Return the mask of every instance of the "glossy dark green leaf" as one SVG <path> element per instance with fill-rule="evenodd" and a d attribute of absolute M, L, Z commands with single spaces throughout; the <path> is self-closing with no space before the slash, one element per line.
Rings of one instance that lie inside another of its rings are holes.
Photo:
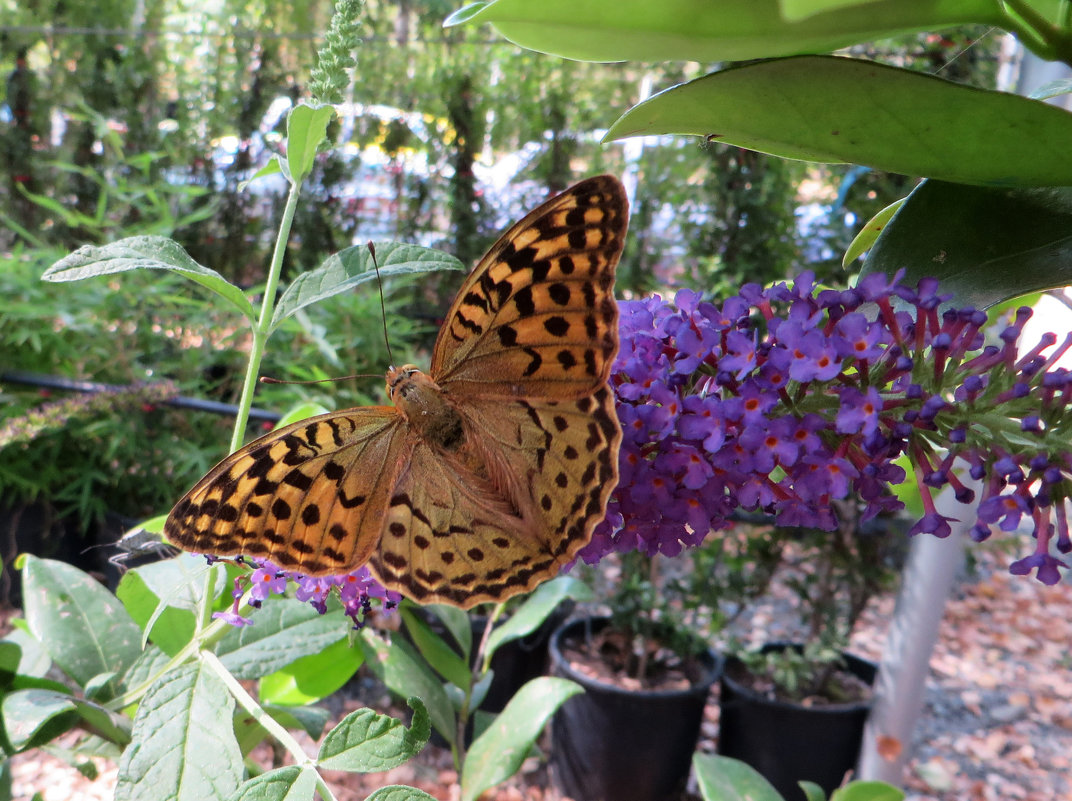
<path fill-rule="evenodd" d="M 137 745 L 124 750 L 120 763 L 114 801 L 224 801 L 238 788 L 244 769 L 232 722 L 234 700 L 219 677 L 202 662 L 196 661 L 172 670 L 152 686 L 141 701 L 134 721 L 133 740 Z"/>
<path fill-rule="evenodd" d="M 740 761 L 726 757 L 696 752 L 693 756 L 693 766 L 702 798 L 706 801 L 783 801 L 782 796 L 755 769 Z"/>
<path fill-rule="evenodd" d="M 491 23 L 500 34 L 524 48 L 584 61 L 671 61 L 690 60 L 702 62 L 745 60 L 800 53 L 828 52 L 856 43 L 917 31 L 941 29 L 972 22 L 1000 26 L 1006 21 L 998 4 L 985 0 L 884 0 L 836 9 L 790 22 L 783 16 L 780 0 L 588 0 L 580 4 L 572 0 L 494 0 L 468 4 L 449 17 L 444 25 Z"/>
<path fill-rule="evenodd" d="M 891 275 L 899 268 L 906 269 L 906 283 L 913 286 L 921 277 L 932 276 L 940 280 L 940 291 L 953 294 L 956 305 L 986 308 L 1006 299 L 1033 292 L 1072 284 L 1072 188 L 1022 190 L 966 186 L 928 180 L 917 187 L 883 230 L 865 260 L 864 273 L 881 272 Z"/>
<path fill-rule="evenodd" d="M 754 63 L 730 68 L 666 90 L 633 107 L 610 127 L 606 141 L 647 134 L 693 134 L 782 157 L 812 161 L 857 163 L 887 171 L 964 183 L 1027 187 L 1072 185 L 1072 113 L 1042 102 L 1002 92 L 982 90 L 920 73 L 850 58 L 807 56 Z"/>
<path fill-rule="evenodd" d="M 55 282 L 65 282 L 139 269 L 160 269 L 174 271 L 211 290 L 227 300 L 252 322 L 255 318 L 253 307 L 243 292 L 216 272 L 195 262 L 176 241 L 160 236 L 134 236 L 101 246 L 85 245 L 50 267 L 42 274 L 42 279 Z"/>
<path fill-rule="evenodd" d="M 345 717 L 324 739 L 318 757 L 318 764 L 326 769 L 360 772 L 380 772 L 389 770 L 408 761 L 423 748 L 430 734 L 430 721 L 423 703 L 417 698 L 410 698 L 408 702 L 413 711 L 411 727 L 407 728 L 402 722 L 387 715 L 378 714 L 369 709 L 356 710 Z"/>

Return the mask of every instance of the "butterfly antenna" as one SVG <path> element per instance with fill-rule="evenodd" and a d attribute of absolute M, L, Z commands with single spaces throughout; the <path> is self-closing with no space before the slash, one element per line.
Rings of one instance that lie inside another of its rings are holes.
<path fill-rule="evenodd" d="M 386 316 L 384 296 L 382 281 L 378 266 L 376 255 L 375 244 L 370 240 L 366 245 L 370 253 L 377 279 L 381 308 L 381 317 L 383 328 L 385 343 L 387 349 L 390 366 L 394 366 L 394 360 L 389 341 L 388 332 L 386 325 Z"/>

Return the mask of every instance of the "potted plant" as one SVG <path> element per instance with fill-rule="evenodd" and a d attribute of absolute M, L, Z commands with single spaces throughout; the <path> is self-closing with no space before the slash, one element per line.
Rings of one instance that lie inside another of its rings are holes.
<path fill-rule="evenodd" d="M 877 665 L 846 652 L 853 629 L 870 599 L 893 584 L 906 539 L 895 518 L 881 518 L 861 523 L 858 503 L 838 502 L 839 525 L 833 532 L 775 527 L 771 535 L 785 544 L 779 569 L 783 582 L 794 592 L 799 638 L 796 642 L 767 642 L 756 650 L 741 650 L 729 658 L 721 681 L 718 753 L 742 760 L 758 770 L 786 798 L 799 798 L 798 780 L 809 780 L 831 793 L 857 761 Z"/>
<path fill-rule="evenodd" d="M 610 613 L 576 618 L 557 629 L 550 642 L 552 673 L 581 684 L 587 692 L 566 702 L 552 721 L 551 767 L 560 790 L 571 797 L 650 800 L 673 797 L 684 785 L 689 773 L 689 755 L 696 746 L 709 689 L 722 673 L 723 658 L 709 646 L 709 636 L 731 622 L 766 585 L 778 559 L 778 544 L 737 527 L 675 557 L 638 552 L 624 553 L 613 561 L 615 569 L 594 574 L 595 583 L 609 584 L 603 595 Z"/>

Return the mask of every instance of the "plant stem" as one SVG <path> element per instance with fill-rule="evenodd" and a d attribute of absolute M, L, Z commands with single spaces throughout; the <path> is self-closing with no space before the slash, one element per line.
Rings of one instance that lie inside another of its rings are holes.
<path fill-rule="evenodd" d="M 253 719 L 278 741 L 293 757 L 297 765 L 304 768 L 313 768 L 316 760 L 309 757 L 289 731 L 272 718 L 242 686 L 221 662 L 215 654 L 209 651 L 202 651 L 199 655 L 205 665 L 212 669 L 225 685 L 236 700 L 250 715 Z M 336 801 L 330 789 L 318 774 L 317 787 L 325 801 Z"/>
<path fill-rule="evenodd" d="M 276 291 L 280 280 L 282 264 L 301 189 L 301 181 L 295 181 L 291 186 L 281 220 L 264 290 L 260 315 L 257 323 L 253 328 L 253 340 L 229 451 L 234 452 L 241 446 L 257 380 L 260 365 L 270 331 Z"/>

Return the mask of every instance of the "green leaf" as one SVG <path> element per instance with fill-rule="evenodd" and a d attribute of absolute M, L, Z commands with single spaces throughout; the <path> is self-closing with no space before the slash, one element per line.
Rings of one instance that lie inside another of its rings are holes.
<path fill-rule="evenodd" d="M 537 630 L 564 599 L 571 598 L 578 601 L 593 601 L 593 594 L 590 588 L 582 582 L 570 576 L 561 576 L 539 586 L 511 616 L 503 625 L 495 629 L 489 637 L 485 658 L 490 661 L 491 657 L 502 644 L 524 637 Z"/>
<path fill-rule="evenodd" d="M 205 570 L 203 559 L 182 553 L 179 557 L 137 567 L 125 573 L 115 593 L 128 612 L 143 630 L 151 626 L 148 639 L 171 655 L 178 653 L 190 640 L 195 630 L 197 603 L 202 594 L 203 582 L 194 579 Z M 216 579 L 217 593 L 224 578 L 224 572 L 219 570 Z"/>
<path fill-rule="evenodd" d="M 301 182 L 312 170 L 318 148 L 325 138 L 327 127 L 336 112 L 332 106 L 323 105 L 314 107 L 303 103 L 295 107 L 289 112 L 287 122 L 287 137 L 286 150 L 290 181 L 295 184 Z"/>
<path fill-rule="evenodd" d="M 25 613 L 31 632 L 44 646 L 56 664 L 70 677 L 82 685 L 100 673 L 124 670 L 135 662 L 140 653 L 140 630 L 117 599 L 98 582 L 76 568 L 61 562 L 28 556 L 24 560 L 22 574 Z"/>
<path fill-rule="evenodd" d="M 845 787 L 836 789 L 830 797 L 830 801 L 903 801 L 905 793 L 899 789 L 886 783 L 875 781 L 854 781 Z"/>
<path fill-rule="evenodd" d="M 570 0 L 498 0 L 470 4 L 451 15 L 444 24 L 490 23 L 507 39 L 525 48 L 583 61 L 694 61 L 705 62 L 747 60 L 792 54 L 826 52 L 854 44 L 916 31 L 932 30 L 972 23 L 1000 26 L 1007 21 L 996 3 L 989 0 L 956 0 L 939 4 L 931 0 L 884 0 L 833 10 L 793 22 L 782 17 L 781 0 L 661 0 L 589 0 L 581 4 Z"/>
<path fill-rule="evenodd" d="M 269 771 L 246 781 L 229 797 L 227 801 L 313 801 L 317 782 L 317 775 L 314 769 L 295 766 L 289 766 Z"/>
<path fill-rule="evenodd" d="M 824 790 L 818 785 L 813 782 L 801 780 L 798 784 L 806 797 L 806 801 L 827 801 L 826 794 Z"/>
<path fill-rule="evenodd" d="M 423 608 L 435 614 L 451 634 L 460 649 L 463 659 L 468 662 L 472 649 L 473 624 L 467 612 L 457 607 L 441 604 L 430 604 Z"/>
<path fill-rule="evenodd" d="M 39 641 L 27 632 L 19 628 L 15 628 L 2 638 L 2 642 L 11 644 L 19 649 L 18 660 L 12 668 L 12 672 L 24 676 L 41 678 L 45 676 L 51 664 L 51 659 L 47 651 Z"/>
<path fill-rule="evenodd" d="M 142 699 L 134 721 L 133 741 L 137 746 L 124 749 L 119 768 L 114 801 L 210 801 L 228 798 L 238 786 L 243 774 L 242 758 L 234 734 L 232 720 L 234 701 L 223 682 L 199 660 L 168 673 L 153 685 Z"/>
<path fill-rule="evenodd" d="M 130 742 L 130 731 L 129 720 L 98 705 L 53 690 L 31 689 L 13 692 L 5 696 L 2 703 L 2 713 L 6 730 L 12 744 L 19 749 L 40 746 L 81 722 L 83 727 L 112 742 L 123 744 Z"/>
<path fill-rule="evenodd" d="M 424 704 L 415 696 L 407 700 L 414 713 L 410 729 L 401 722 L 387 715 L 379 715 L 369 709 L 359 709 L 349 714 L 327 735 L 320 749 L 317 763 L 321 768 L 354 772 L 382 772 L 401 765 L 421 751 L 430 734 L 430 723 Z"/>
<path fill-rule="evenodd" d="M 320 651 L 298 659 L 280 670 L 265 676 L 260 680 L 260 697 L 264 702 L 288 706 L 298 706 L 314 702 L 329 695 L 339 689 L 353 676 L 364 661 L 361 650 L 350 645 L 348 637 L 344 637 Z"/>
<path fill-rule="evenodd" d="M 400 612 L 408 634 L 427 663 L 445 679 L 463 690 L 469 689 L 471 681 L 471 673 L 467 662 L 439 636 L 431 628 L 410 606 L 404 606 Z"/>
<path fill-rule="evenodd" d="M 314 740 L 319 739 L 332 715 L 327 710 L 316 706 L 287 707 L 270 704 L 262 704 L 264 709 L 276 720 L 287 728 L 304 730 Z"/>
<path fill-rule="evenodd" d="M 1040 100 L 1044 100 L 1066 94 L 1072 93 L 1072 80 L 1066 79 L 1062 79 L 1049 82 L 1026 95 L 1033 99 Z"/>
<path fill-rule="evenodd" d="M 913 191 L 873 245 L 865 261 L 863 273 L 883 272 L 891 276 L 898 268 L 906 268 L 905 284 L 912 286 L 923 276 L 939 278 L 941 293 L 953 293 L 955 304 L 983 309 L 1011 297 L 1072 284 L 1072 188 L 1020 190 L 965 186 L 927 180 Z"/>
<path fill-rule="evenodd" d="M 243 292 L 216 272 L 195 262 L 176 241 L 160 236 L 135 236 L 102 246 L 85 245 L 49 267 L 42 276 L 43 281 L 65 282 L 139 269 L 161 269 L 174 271 L 211 290 L 228 301 L 252 322 L 256 319 L 254 309 Z"/>
<path fill-rule="evenodd" d="M 121 681 L 121 691 L 126 692 L 142 686 L 160 672 L 170 660 L 170 656 L 154 644 L 146 648 L 135 662 L 123 675 Z"/>
<path fill-rule="evenodd" d="M 319 267 L 298 276 L 283 293 L 275 309 L 271 326 L 272 331 L 285 319 L 305 307 L 369 281 L 377 280 L 371 255 L 366 245 L 357 245 L 342 250 L 331 256 Z M 444 252 L 415 245 L 388 241 L 373 242 L 381 278 L 446 270 L 460 270 L 464 268 L 460 261 Z"/>
<path fill-rule="evenodd" d="M 1015 95 L 970 87 L 916 72 L 850 58 L 803 56 L 733 67 L 666 90 L 635 106 L 612 125 L 604 141 L 649 134 L 694 134 L 781 157 L 823 162 L 852 162 L 894 172 L 965 183 L 1013 186 L 1072 186 L 1072 114 L 1054 106 Z"/>
<path fill-rule="evenodd" d="M 870 249 L 889 221 L 906 200 L 906 198 L 901 198 L 882 209 L 869 220 L 856 235 L 846 250 L 842 260 L 843 266 L 847 267 L 859 257 Z"/>
<path fill-rule="evenodd" d="M 365 801 L 437 801 L 434 797 L 423 791 L 416 788 L 400 785 L 390 785 L 379 788 L 367 797 Z"/>
<path fill-rule="evenodd" d="M 449 742 L 453 742 L 456 737 L 453 708 L 442 685 L 431 670 L 407 643 L 400 641 L 387 642 L 369 629 L 364 629 L 357 640 L 365 654 L 368 665 L 373 672 L 393 692 L 405 698 L 416 696 L 423 701 L 434 727 Z"/>
<path fill-rule="evenodd" d="M 233 629 L 224 636 L 216 648 L 216 653 L 231 673 L 237 677 L 245 679 L 260 678 L 280 669 L 300 658 L 316 653 L 338 641 L 348 631 L 348 622 L 338 607 L 329 610 L 327 614 L 321 615 L 309 605 L 290 598 L 272 597 L 254 616 L 254 625 Z"/>
<path fill-rule="evenodd" d="M 461 801 L 473 801 L 485 791 L 509 778 L 516 773 L 549 719 L 568 698 L 583 692 L 583 688 L 574 682 L 562 678 L 542 677 L 527 682 L 513 697 L 499 716 L 472 745 L 465 759 L 461 779 Z"/>
<path fill-rule="evenodd" d="M 740 761 L 723 756 L 704 754 L 698 752 L 693 755 L 693 766 L 702 798 L 706 801 L 783 801 L 782 797 L 765 778 L 750 766 Z"/>
<path fill-rule="evenodd" d="M 248 179 L 240 182 L 238 186 L 239 192 L 244 191 L 251 183 L 259 178 L 283 172 L 279 154 L 272 154 L 264 166 L 258 169 L 256 173 Z"/>

